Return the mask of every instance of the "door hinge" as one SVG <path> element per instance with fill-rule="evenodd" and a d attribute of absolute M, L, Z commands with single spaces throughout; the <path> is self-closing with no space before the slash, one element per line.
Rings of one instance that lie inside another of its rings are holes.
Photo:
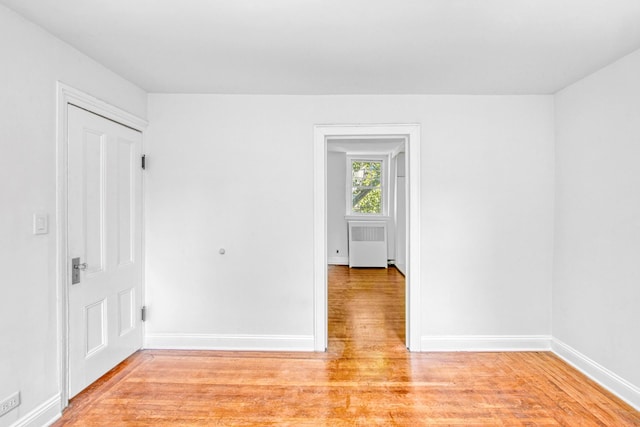
<path fill-rule="evenodd" d="M 143 154 L 141 157 L 141 166 L 144 171 L 146 168 L 146 154 Z"/>
<path fill-rule="evenodd" d="M 147 310 L 146 306 L 143 306 L 141 309 L 141 319 L 144 323 L 146 320 L 147 314 Z"/>

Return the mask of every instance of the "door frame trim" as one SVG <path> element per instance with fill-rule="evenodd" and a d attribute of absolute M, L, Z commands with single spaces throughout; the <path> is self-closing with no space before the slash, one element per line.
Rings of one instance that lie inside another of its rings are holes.
<path fill-rule="evenodd" d="M 69 279 L 68 252 L 68 213 L 67 206 L 68 186 L 67 182 L 68 164 L 67 158 L 68 118 L 68 105 L 72 104 L 91 112 L 124 125 L 142 133 L 142 144 L 141 148 L 144 153 L 145 134 L 148 122 L 117 107 L 63 83 L 58 81 L 56 85 L 57 98 L 56 103 L 56 238 L 57 245 L 56 252 L 56 291 L 58 304 L 57 323 L 57 335 L 59 363 L 59 384 L 61 400 L 61 409 L 67 408 L 69 401 L 69 340 L 68 293 Z M 143 173 L 142 178 L 141 200 L 142 204 L 141 269 L 141 300 L 144 301 L 145 276 L 144 267 L 144 256 L 145 234 L 144 230 L 145 206 L 144 202 L 145 178 Z"/>
<path fill-rule="evenodd" d="M 420 141 L 421 129 L 420 124 L 334 124 L 332 125 L 314 125 L 314 351 L 326 351 L 328 342 L 327 242 L 327 198 L 326 193 L 327 141 L 336 138 L 366 138 L 397 137 L 405 139 L 408 170 L 407 191 L 408 215 L 407 226 L 407 273 L 406 278 L 407 300 L 407 348 L 411 351 L 421 351 L 421 314 L 420 211 Z"/>

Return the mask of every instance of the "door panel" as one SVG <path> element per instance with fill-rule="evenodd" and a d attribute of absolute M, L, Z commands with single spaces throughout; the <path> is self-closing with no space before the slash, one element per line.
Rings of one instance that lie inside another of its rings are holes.
<path fill-rule="evenodd" d="M 68 109 L 68 214 L 69 266 L 71 258 L 80 257 L 80 283 L 69 286 L 69 394 L 71 398 L 142 346 L 142 330 L 139 316 L 141 305 L 141 231 L 141 171 L 137 164 L 140 154 L 142 137 L 139 132 L 69 104 Z"/>
<path fill-rule="evenodd" d="M 84 356 L 88 357 L 99 351 L 107 345 L 106 339 L 107 333 L 106 329 L 107 325 L 105 313 L 106 300 L 102 300 L 85 307 L 86 350 Z"/>
<path fill-rule="evenodd" d="M 104 238 L 104 189 L 105 185 L 103 177 L 104 146 L 106 142 L 104 136 L 88 129 L 83 132 L 84 158 L 79 160 L 84 164 L 78 165 L 83 169 L 79 172 L 84 182 L 82 206 L 83 212 L 79 212 L 84 224 L 84 236 L 83 240 L 85 255 L 83 261 L 88 264 L 87 274 L 95 274 L 103 271 Z"/>
<path fill-rule="evenodd" d="M 119 309 L 118 307 L 119 317 L 119 335 L 122 336 L 132 331 L 135 327 L 135 289 L 132 288 L 121 292 L 118 295 Z"/>
<path fill-rule="evenodd" d="M 118 200 L 118 216 L 117 223 L 119 227 L 118 234 L 118 265 L 121 266 L 132 263 L 133 248 L 134 240 L 132 222 L 135 217 L 135 213 L 132 208 L 136 205 L 133 199 L 135 195 L 135 188 L 131 188 L 133 183 L 135 182 L 132 178 L 134 163 L 133 164 L 134 145 L 134 141 L 129 141 L 119 138 L 117 148 L 117 157 L 118 155 L 117 170 Z"/>

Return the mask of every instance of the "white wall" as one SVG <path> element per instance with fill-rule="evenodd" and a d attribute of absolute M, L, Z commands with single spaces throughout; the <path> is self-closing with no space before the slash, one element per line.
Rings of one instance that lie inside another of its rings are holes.
<path fill-rule="evenodd" d="M 327 256 L 329 264 L 344 264 L 348 265 L 348 224 L 345 219 L 346 209 L 346 153 L 329 151 L 327 154 Z"/>
<path fill-rule="evenodd" d="M 0 51 L 3 59 L 0 68 L 0 186 L 0 240 L 0 286 L 2 290 L 0 303 L 0 400 L 20 390 L 22 403 L 19 408 L 0 418 L 0 426 L 5 427 L 41 408 L 44 412 L 33 420 L 34 425 L 40 425 L 61 409 L 55 398 L 59 391 L 59 358 L 57 334 L 55 204 L 56 200 L 55 168 L 56 128 L 56 81 L 60 80 L 142 117 L 146 117 L 146 96 L 144 92 L 0 5 Z M 50 232 L 46 235 L 32 236 L 32 214 L 37 211 L 48 212 Z"/>
<path fill-rule="evenodd" d="M 150 346 L 200 342 L 205 347 L 248 336 L 276 338 L 284 336 L 302 342 L 313 334 L 313 125 L 325 123 L 422 123 L 422 195 L 419 201 L 422 210 L 423 332 L 429 336 L 478 334 L 491 335 L 549 334 L 552 257 L 553 165 L 552 97 L 544 96 L 268 96 L 152 94 L 149 98 L 151 166 L 147 174 L 147 297 L 150 313 L 147 329 Z M 253 343 L 262 348 L 270 344 L 260 339 Z M 217 254 L 220 247 L 227 249 L 226 255 Z"/>
<path fill-rule="evenodd" d="M 387 189 L 388 197 L 388 214 L 389 218 L 387 222 L 387 255 L 388 259 L 393 261 L 394 265 L 396 258 L 396 213 L 395 205 L 396 195 L 396 185 L 397 179 L 396 156 L 395 158 L 392 152 L 389 156 L 389 165 L 388 169 L 389 178 L 387 181 L 388 191 Z"/>
<path fill-rule="evenodd" d="M 640 273 L 640 78 L 640 50 L 559 92 L 555 97 L 556 113 L 556 221 L 553 302 L 553 335 L 566 345 L 634 385 L 636 406 L 640 407 Z"/>
<path fill-rule="evenodd" d="M 395 185 L 396 201 L 395 205 L 396 233 L 396 246 L 395 263 L 396 267 L 406 276 L 407 272 L 406 264 L 407 262 L 406 252 L 407 238 L 407 222 L 406 217 L 407 213 L 406 204 L 406 176 L 405 153 L 399 153 L 395 160 L 396 168 L 396 181 Z"/>
<path fill-rule="evenodd" d="M 439 97 L 437 111 L 423 118 L 422 198 L 423 308 L 423 334 L 428 336 L 449 335 L 526 335 L 547 334 L 551 332 L 550 302 L 553 243 L 553 137 L 552 104 L 550 97 Z"/>
<path fill-rule="evenodd" d="M 347 182 L 347 154 L 343 152 L 328 151 L 327 157 L 327 259 L 329 264 L 348 265 L 349 261 L 348 244 L 348 221 L 345 217 L 347 210 L 346 200 Z M 388 244 L 387 255 L 389 260 L 396 260 L 396 241 L 395 210 L 394 206 L 396 177 L 395 159 L 390 157 L 388 187 L 388 209 L 387 234 Z M 360 142 L 363 146 L 362 150 L 366 151 L 368 147 L 375 147 L 376 142 Z"/>

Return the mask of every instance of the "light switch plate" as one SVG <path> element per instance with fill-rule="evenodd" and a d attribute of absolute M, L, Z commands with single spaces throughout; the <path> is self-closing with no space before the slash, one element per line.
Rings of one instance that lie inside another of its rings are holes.
<path fill-rule="evenodd" d="M 45 213 L 35 213 L 33 216 L 33 234 L 37 235 L 44 234 L 48 234 L 48 215 Z"/>

